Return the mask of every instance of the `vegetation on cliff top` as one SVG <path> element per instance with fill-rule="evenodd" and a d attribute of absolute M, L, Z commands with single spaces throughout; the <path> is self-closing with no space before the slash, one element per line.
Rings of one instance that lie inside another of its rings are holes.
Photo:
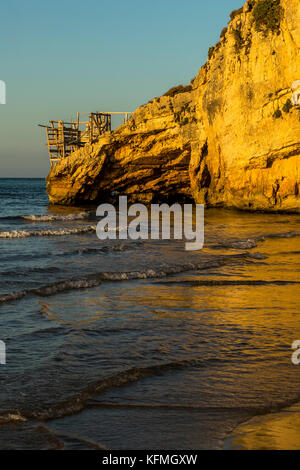
<path fill-rule="evenodd" d="M 243 7 L 240 8 L 235 10 L 233 10 L 230 14 L 230 18 L 232 21 L 235 17 L 243 12 Z"/>
<path fill-rule="evenodd" d="M 271 31 L 274 33 L 280 31 L 280 23 L 282 18 L 283 10 L 280 4 L 280 0 L 259 0 L 256 4 L 253 10 L 253 16 L 255 24 L 255 29 L 258 31 L 262 31 L 266 32 Z"/>
<path fill-rule="evenodd" d="M 166 96 L 173 97 L 176 95 L 180 93 L 184 93 L 192 91 L 192 85 L 188 85 L 184 86 L 183 85 L 180 85 L 173 87 L 169 90 L 162 96 Z"/>
<path fill-rule="evenodd" d="M 266 34 L 270 31 L 273 33 L 280 33 L 280 25 L 283 14 L 283 9 L 280 3 L 280 0 L 248 0 L 246 12 L 252 12 L 252 15 L 256 31 L 265 33 Z M 235 29 L 232 30 L 235 40 L 235 51 L 238 55 L 245 45 L 246 54 L 248 54 L 251 46 L 251 37 L 248 37 L 247 41 L 243 39 L 241 28 L 241 24 L 238 23 Z M 219 41 L 215 46 L 210 47 L 208 53 L 208 59 L 210 60 L 216 51 L 220 48 L 221 44 Z M 230 20 L 232 21 L 244 11 L 243 6 L 241 8 L 234 10 L 230 13 Z M 224 27 L 220 35 L 220 39 L 224 39 L 229 27 Z"/>

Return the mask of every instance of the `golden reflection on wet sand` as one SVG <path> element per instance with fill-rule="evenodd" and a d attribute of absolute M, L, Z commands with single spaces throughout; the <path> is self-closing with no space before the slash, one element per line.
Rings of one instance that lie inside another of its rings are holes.
<path fill-rule="evenodd" d="M 300 450 L 300 404 L 298 404 L 278 413 L 274 413 L 259 417 L 256 417 L 241 425 L 235 430 L 233 434 L 226 442 L 224 448 L 227 449 L 252 450 Z"/>

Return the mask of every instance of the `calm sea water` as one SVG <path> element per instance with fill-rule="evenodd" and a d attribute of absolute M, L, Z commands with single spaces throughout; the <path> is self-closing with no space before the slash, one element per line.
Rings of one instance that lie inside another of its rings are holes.
<path fill-rule="evenodd" d="M 300 368 L 291 364 L 292 342 L 300 337 L 300 299 L 299 278 L 300 256 L 299 215 L 254 214 L 220 210 L 207 210 L 205 216 L 205 248 L 198 252 L 186 252 L 181 241 L 99 241 L 95 234 L 96 217 L 94 209 L 54 207 L 48 206 L 44 180 L 1 179 L 0 187 L 0 340 L 5 341 L 7 349 L 7 365 L 0 365 L 0 449 L 81 449 L 105 447 L 111 449 L 200 449 L 221 448 L 238 426 L 273 411 L 283 413 L 288 406 L 300 402 Z"/>

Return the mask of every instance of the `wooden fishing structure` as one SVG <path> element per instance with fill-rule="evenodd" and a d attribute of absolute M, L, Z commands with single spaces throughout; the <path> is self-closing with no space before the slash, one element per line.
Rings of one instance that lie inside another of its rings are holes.
<path fill-rule="evenodd" d="M 92 112 L 88 113 L 77 113 L 77 117 L 76 121 L 70 120 L 70 122 L 50 120 L 48 126 L 38 125 L 41 127 L 46 128 L 47 140 L 46 144 L 48 148 L 50 162 L 51 166 L 60 160 L 65 158 L 73 152 L 85 146 L 85 145 L 94 143 L 104 134 L 112 131 L 111 127 L 112 115 L 124 115 L 124 123 L 126 123 L 132 112 Z M 89 114 L 89 119 L 85 121 L 80 121 L 80 114 Z"/>

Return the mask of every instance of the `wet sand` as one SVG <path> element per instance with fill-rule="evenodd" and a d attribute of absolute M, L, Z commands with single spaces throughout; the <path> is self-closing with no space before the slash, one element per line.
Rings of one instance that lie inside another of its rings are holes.
<path fill-rule="evenodd" d="M 300 450 L 300 403 L 278 412 L 271 413 L 263 416 L 257 416 L 244 423 L 237 427 L 230 437 L 225 441 L 224 449 L 243 450 Z"/>

